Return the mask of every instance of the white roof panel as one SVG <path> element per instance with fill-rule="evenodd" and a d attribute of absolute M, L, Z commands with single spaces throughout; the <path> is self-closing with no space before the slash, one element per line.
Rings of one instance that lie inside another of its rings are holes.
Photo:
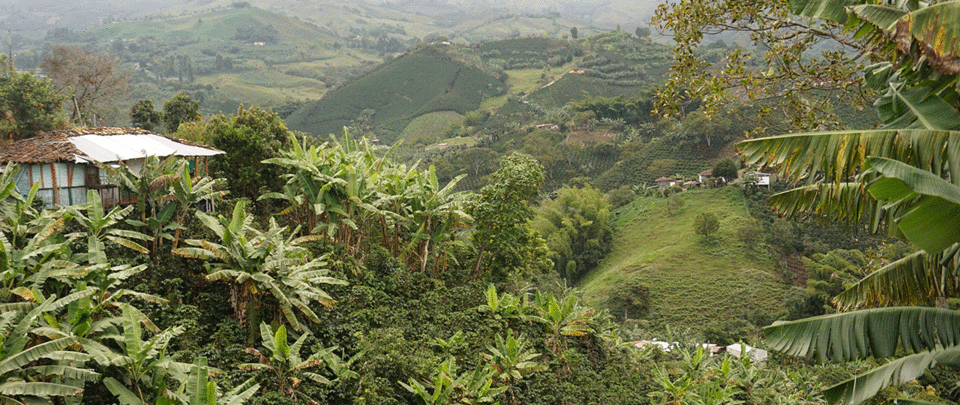
<path fill-rule="evenodd" d="M 163 157 L 172 155 L 181 156 L 211 156 L 225 153 L 224 152 L 180 143 L 164 137 L 150 134 L 146 135 L 126 134 L 128 135 L 88 135 L 74 136 L 68 138 L 80 151 L 96 161 L 103 162 L 123 161 L 153 156 Z M 85 161 L 86 159 L 78 157 L 78 161 Z"/>

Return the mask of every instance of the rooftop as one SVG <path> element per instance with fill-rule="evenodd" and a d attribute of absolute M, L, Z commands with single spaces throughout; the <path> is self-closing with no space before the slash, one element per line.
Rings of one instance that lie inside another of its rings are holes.
<path fill-rule="evenodd" d="M 0 162 L 10 162 L 24 164 L 63 162 L 83 163 L 92 161 L 105 162 L 123 161 L 151 156 L 211 156 L 225 153 L 211 147 L 188 141 L 158 134 L 138 128 L 105 128 L 99 127 L 56 131 L 36 137 L 17 141 L 0 148 Z"/>

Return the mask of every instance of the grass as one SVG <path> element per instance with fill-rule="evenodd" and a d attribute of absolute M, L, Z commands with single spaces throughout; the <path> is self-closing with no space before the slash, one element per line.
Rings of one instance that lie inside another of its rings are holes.
<path fill-rule="evenodd" d="M 758 311 L 773 316 L 784 310 L 782 298 L 787 288 L 777 281 L 772 260 L 757 259 L 748 254 L 747 247 L 737 237 L 738 230 L 750 218 L 739 190 L 728 188 L 708 190 L 693 190 L 680 194 L 684 205 L 671 215 L 665 214 L 666 199 L 649 197 L 641 198 L 621 208 L 614 222 L 615 233 L 612 251 L 598 268 L 581 281 L 580 285 L 588 304 L 602 307 L 612 288 L 626 279 L 637 277 L 648 285 L 651 296 L 651 312 L 646 318 L 675 330 L 701 331 L 710 327 L 721 327 L 729 320 L 748 317 Z M 714 212 L 720 220 L 720 232 L 713 242 L 706 242 L 693 231 L 694 218 L 701 212 Z"/>

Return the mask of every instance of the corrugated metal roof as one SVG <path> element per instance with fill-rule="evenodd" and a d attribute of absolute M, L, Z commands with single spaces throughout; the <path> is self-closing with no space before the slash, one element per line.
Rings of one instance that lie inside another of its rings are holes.
<path fill-rule="evenodd" d="M 188 141 L 151 133 L 137 128 L 84 128 L 66 131 L 57 131 L 47 136 L 22 140 L 0 149 L 0 162 L 37 163 L 60 161 L 86 162 L 92 160 L 103 162 L 139 159 L 149 156 L 211 156 L 225 153 L 216 149 Z"/>

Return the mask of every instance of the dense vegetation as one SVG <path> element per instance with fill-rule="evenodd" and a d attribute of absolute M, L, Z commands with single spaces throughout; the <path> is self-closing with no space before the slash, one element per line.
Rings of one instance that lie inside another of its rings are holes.
<path fill-rule="evenodd" d="M 105 210 L 94 193 L 78 207 L 39 208 L 35 189 L 17 191 L 14 165 L 0 174 L 0 394 L 8 403 L 530 403 L 732 404 L 878 402 L 943 403 L 957 399 L 949 381 L 957 378 L 957 44 L 931 28 L 956 28 L 957 1 L 847 8 L 832 0 L 769 2 L 766 7 L 728 7 L 726 1 L 676 2 L 661 7 L 656 19 L 677 35 L 672 68 L 669 51 L 638 30 L 585 35 L 525 37 L 461 46 L 447 37 L 404 42 L 409 24 L 348 27 L 349 37 L 245 4 L 82 34 L 57 30 L 57 39 L 95 49 L 109 42 L 115 55 L 140 58 L 135 80 L 173 96 L 157 111 L 148 97 L 128 111 L 137 124 L 226 150 L 195 177 L 186 162 L 150 158 L 137 175 L 125 167 L 103 167 L 138 204 Z M 105 107 L 101 96 L 86 98 L 66 61 L 96 60 L 112 72 L 120 60 L 57 46 L 44 62 L 51 82 L 3 64 L 0 130 L 14 139 L 64 125 L 59 103 L 70 100 L 71 122 L 96 121 Z M 200 118 L 215 98 L 232 106 L 236 94 L 220 99 L 209 78 L 268 80 L 282 89 L 291 76 L 323 86 L 323 100 L 283 106 L 281 114 L 237 105 L 235 114 Z M 756 50 L 718 40 L 701 46 L 703 31 L 725 26 L 755 33 Z M 319 74 L 328 60 L 387 61 L 342 86 L 330 77 L 345 78 L 360 71 Z M 813 38 L 837 40 L 882 62 L 865 68 L 827 43 L 813 56 Z M 859 128 L 753 139 L 739 139 L 780 128 Z M 874 112 L 832 105 L 880 93 Z M 743 350 L 742 343 L 782 351 L 763 357 Z M 712 357 L 707 343 L 742 346 Z M 493 16 L 492 25 L 532 16 Z"/>

